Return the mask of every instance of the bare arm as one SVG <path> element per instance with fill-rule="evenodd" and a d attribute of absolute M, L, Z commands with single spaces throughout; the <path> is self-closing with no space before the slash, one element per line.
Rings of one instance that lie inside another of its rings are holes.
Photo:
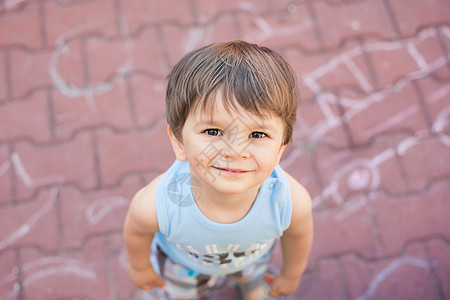
<path fill-rule="evenodd" d="M 291 187 L 292 199 L 292 217 L 290 225 L 281 238 L 281 242 L 283 259 L 283 264 L 279 274 L 275 277 L 271 283 L 271 289 L 270 296 L 275 297 L 292 294 L 297 288 L 300 282 L 303 273 L 307 265 L 308 258 L 312 244 L 313 236 L 312 206 L 310 197 L 307 191 L 296 181 L 289 174 L 285 174 Z"/>
<path fill-rule="evenodd" d="M 143 289 L 152 289 L 156 287 L 165 287 L 165 283 L 155 272 L 149 260 L 151 249 L 151 244 L 154 233 L 159 231 L 156 212 L 155 197 L 156 187 L 161 177 L 158 177 L 147 186 L 145 187 L 136 194 L 131 203 L 124 224 L 123 235 L 128 257 L 129 267 L 129 274 L 132 281 L 139 287 Z"/>

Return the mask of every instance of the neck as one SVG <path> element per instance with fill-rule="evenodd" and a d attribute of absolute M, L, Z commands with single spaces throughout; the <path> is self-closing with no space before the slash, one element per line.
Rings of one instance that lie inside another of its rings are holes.
<path fill-rule="evenodd" d="M 195 199 L 198 207 L 204 215 L 213 221 L 220 223 L 231 223 L 236 222 L 243 218 L 250 210 L 258 194 L 259 188 L 261 186 L 257 186 L 242 193 L 234 194 L 219 192 L 206 186 L 202 186 L 198 179 L 195 176 L 191 176 L 191 181 L 192 185 L 201 187 L 201 193 L 198 193 Z"/>

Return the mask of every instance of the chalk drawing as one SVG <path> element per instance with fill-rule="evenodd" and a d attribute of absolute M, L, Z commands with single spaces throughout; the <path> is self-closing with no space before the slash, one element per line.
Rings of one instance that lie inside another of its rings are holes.
<path fill-rule="evenodd" d="M 18 268 L 16 267 L 12 268 L 10 273 L 6 276 L 0 279 L 0 290 L 2 291 L 6 291 L 10 289 L 8 288 L 12 285 L 13 289 L 7 292 L 6 292 L 2 295 L 3 299 L 7 300 L 10 299 L 17 299 L 20 290 L 20 286 L 16 281 L 15 283 L 17 276 L 18 272 Z"/>
<path fill-rule="evenodd" d="M 95 201 L 88 205 L 85 212 L 85 216 L 88 222 L 92 226 L 96 224 L 115 209 L 123 207 L 127 207 L 129 203 L 126 199 L 122 197 L 116 196 L 117 197 L 112 197 L 99 199 Z"/>
<path fill-rule="evenodd" d="M 94 271 L 83 263 L 75 259 L 60 257 L 48 257 L 28 262 L 23 265 L 23 270 L 25 277 L 23 282 L 24 286 L 28 286 L 47 277 L 54 276 L 63 276 L 72 275 L 78 278 L 90 281 L 95 281 L 97 277 L 95 271 Z"/>
<path fill-rule="evenodd" d="M 443 87 L 440 88 L 431 95 L 429 103 L 433 103 L 442 99 L 450 93 L 450 84 L 448 84 Z"/>
<path fill-rule="evenodd" d="M 49 200 L 30 217 L 24 224 L 19 227 L 12 233 L 7 236 L 7 237 L 0 241 L 0 251 L 4 250 L 7 247 L 28 234 L 29 234 L 32 228 L 35 224 L 37 222 L 51 210 L 56 200 L 58 192 L 58 188 L 52 188 L 50 192 L 50 196 Z"/>
<path fill-rule="evenodd" d="M 65 182 L 65 177 L 62 175 L 56 175 L 38 179 L 34 179 L 30 176 L 17 153 L 12 153 L 10 157 L 13 166 L 16 173 L 21 180 L 25 185 L 26 187 L 31 188 L 38 186 L 59 183 Z"/>
<path fill-rule="evenodd" d="M 62 276 L 73 276 L 80 279 L 92 282 L 96 280 L 97 278 L 96 272 L 87 266 L 87 264 L 72 258 L 58 257 L 45 257 L 40 259 L 35 260 L 24 263 L 22 267 L 22 275 L 24 278 L 22 282 L 24 287 L 28 287 L 33 284 L 37 283 L 51 276 L 57 276 L 58 278 Z M 0 281 L 0 287 L 5 287 L 1 289 L 4 290 L 13 283 L 13 289 L 5 294 L 4 294 L 2 299 L 16 299 L 21 288 L 19 283 L 14 283 L 17 277 L 18 269 L 14 268 L 11 273 L 4 277 Z"/>
<path fill-rule="evenodd" d="M 317 143 L 332 130 L 342 125 L 342 122 L 348 122 L 354 117 L 364 112 L 374 104 L 381 102 L 391 95 L 399 92 L 413 81 L 427 77 L 433 72 L 446 65 L 450 56 L 443 55 L 428 63 L 424 57 L 418 50 L 417 45 L 429 38 L 437 38 L 438 29 L 450 40 L 450 30 L 448 26 L 441 26 L 437 28 L 430 28 L 422 30 L 414 37 L 396 41 L 368 43 L 354 47 L 332 58 L 303 76 L 303 84 L 316 95 L 317 104 L 324 118 L 311 125 L 304 124 L 299 128 L 297 136 L 302 138 L 297 141 L 297 145 L 282 162 L 283 167 L 293 166 L 297 157 L 306 154 L 301 144 L 308 143 Z M 387 148 L 371 158 L 363 159 L 354 159 L 336 171 L 321 193 L 313 198 L 313 207 L 317 208 L 327 198 L 331 199 L 336 205 L 341 206 L 341 210 L 336 216 L 337 220 L 341 220 L 364 206 L 370 199 L 363 195 L 358 200 L 345 204 L 343 197 L 339 192 L 340 186 L 344 181 L 350 190 L 365 190 L 372 191 L 378 188 L 381 180 L 379 166 L 396 155 L 404 155 L 412 147 L 429 135 L 426 129 L 415 132 L 414 136 L 406 138 L 398 144 L 397 149 Z M 382 51 L 386 51 L 405 49 L 412 59 L 418 65 L 418 69 L 405 74 L 395 82 L 387 85 L 378 91 L 373 92 L 369 81 L 353 61 L 365 52 L 369 53 Z M 339 102 L 345 109 L 343 116 L 337 115 L 330 105 L 336 106 L 338 102 L 337 96 L 332 93 L 324 91 L 319 82 L 321 78 L 334 71 L 341 66 L 345 66 L 353 75 L 357 82 L 367 95 L 358 98 L 340 97 Z M 414 105 L 404 110 L 399 112 L 362 133 L 363 138 L 367 139 L 387 130 L 420 112 L 418 105 Z M 450 105 L 440 112 L 433 125 L 433 131 L 439 134 L 439 138 L 445 146 L 450 147 L 450 140 L 444 129 L 449 126 Z M 450 92 L 450 86 L 448 84 L 436 91 L 427 100 L 431 103 L 444 99 Z M 327 166 L 327 161 L 322 164 Z"/>
<path fill-rule="evenodd" d="M 11 160 L 7 160 L 1 164 L 0 167 L 0 178 L 4 176 L 9 169 L 10 169 L 12 165 L 10 161 Z"/>
<path fill-rule="evenodd" d="M 260 44 L 265 42 L 270 38 L 275 36 L 276 38 L 291 36 L 295 36 L 305 31 L 309 30 L 313 27 L 313 23 L 309 19 L 305 19 L 302 23 L 298 24 L 275 27 L 271 25 L 261 16 L 257 13 L 257 9 L 252 3 L 246 2 L 240 2 L 239 5 L 240 10 L 246 12 L 250 14 L 255 25 L 257 26 L 258 30 L 250 32 L 241 39 L 251 41 Z"/>
<path fill-rule="evenodd" d="M 14 8 L 23 3 L 27 1 L 25 0 L 3 0 L 0 11 L 8 10 Z"/>
<path fill-rule="evenodd" d="M 368 139 L 368 138 L 386 130 L 400 123 L 409 117 L 410 117 L 415 114 L 420 112 L 419 109 L 418 105 L 413 105 L 398 113 L 384 121 L 374 127 L 367 130 L 362 134 L 363 138 Z"/>
<path fill-rule="evenodd" d="M 396 259 L 376 275 L 373 279 L 368 288 L 363 295 L 357 298 L 357 300 L 366 300 L 370 298 L 376 291 L 379 285 L 390 275 L 395 271 L 401 267 L 406 265 L 410 265 L 424 269 L 426 269 L 430 266 L 423 260 L 411 257 L 403 257 L 405 258 Z"/>
<path fill-rule="evenodd" d="M 128 55 L 134 46 L 134 42 L 130 39 L 126 39 L 125 43 L 127 52 L 125 56 L 125 60 L 118 68 L 116 73 L 113 78 L 109 81 L 90 84 L 84 87 L 78 87 L 65 81 L 59 72 L 58 67 L 59 61 L 61 56 L 70 52 L 70 47 L 66 44 L 72 39 L 83 31 L 99 27 L 101 25 L 106 21 L 98 21 L 83 25 L 66 32 L 57 39 L 55 43 L 55 49 L 52 53 L 50 60 L 49 73 L 54 85 L 61 93 L 69 98 L 84 98 L 91 114 L 98 114 L 94 96 L 111 91 L 115 83 L 123 78 L 129 71 L 133 69 L 134 64 L 131 55 Z M 128 30 L 127 27 L 122 26 L 120 30 Z M 125 22 L 121 22 L 123 25 Z"/>
<path fill-rule="evenodd" d="M 372 88 L 366 78 L 353 62 L 354 59 L 366 52 L 389 51 L 401 49 L 405 48 L 406 43 L 408 52 L 419 67 L 419 70 L 411 72 L 406 74 L 395 83 L 387 86 L 381 90 L 370 94 L 365 97 L 358 99 L 350 99 L 343 96 L 339 103 L 344 106 L 347 110 L 342 118 L 346 123 L 356 115 L 362 112 L 373 104 L 384 100 L 387 96 L 400 91 L 413 80 L 424 78 L 434 71 L 446 65 L 449 57 L 442 56 L 429 63 L 427 63 L 414 46 L 415 45 L 430 37 L 437 38 L 437 30 L 433 27 L 420 32 L 417 36 L 399 41 L 371 43 L 366 44 L 355 47 L 329 60 L 329 61 L 303 76 L 303 84 L 316 94 L 316 99 L 325 119 L 316 126 L 310 129 L 300 128 L 305 131 L 303 135 L 307 136 L 312 140 L 319 140 L 332 129 L 341 126 L 342 120 L 330 108 L 328 103 L 336 104 L 337 100 L 336 96 L 330 93 L 323 91 L 318 81 L 322 77 L 332 72 L 341 65 L 345 65 L 353 75 L 364 91 L 370 93 Z M 445 25 L 439 28 L 449 29 Z"/>

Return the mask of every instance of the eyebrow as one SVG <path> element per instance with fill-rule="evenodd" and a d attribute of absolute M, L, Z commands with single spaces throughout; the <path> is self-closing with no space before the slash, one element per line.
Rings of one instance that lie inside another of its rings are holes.
<path fill-rule="evenodd" d="M 223 128 L 226 128 L 230 126 L 236 119 L 234 119 L 230 121 L 214 120 L 215 119 L 202 118 L 202 119 L 195 123 L 194 125 L 195 127 L 208 126 Z M 252 131 L 272 131 L 277 132 L 277 130 L 273 127 L 267 124 L 261 123 L 252 122 L 250 125 L 244 124 L 245 127 Z"/>

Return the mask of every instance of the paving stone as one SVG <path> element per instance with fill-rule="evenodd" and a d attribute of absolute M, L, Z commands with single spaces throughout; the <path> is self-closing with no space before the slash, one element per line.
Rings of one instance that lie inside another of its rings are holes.
<path fill-rule="evenodd" d="M 56 91 L 52 94 L 52 98 L 54 118 L 54 134 L 56 139 L 61 140 L 66 140 L 79 130 L 87 129 L 96 126 L 108 126 L 116 130 L 125 131 L 130 130 L 133 126 L 133 116 L 128 96 L 127 85 L 123 79 L 110 84 L 107 84 L 97 92 L 91 94 L 88 89 L 84 90 L 80 90 L 81 94 L 76 96 L 72 96 Z"/>
<path fill-rule="evenodd" d="M 382 134 L 386 134 L 392 131 L 414 133 L 427 129 L 427 125 L 426 118 L 421 109 L 421 102 L 414 88 L 410 83 L 401 88 L 393 90 L 389 90 L 364 97 L 357 95 L 347 95 L 343 96 L 344 117 L 347 121 L 353 142 L 357 145 L 363 145 L 368 143 L 376 136 Z"/>
<path fill-rule="evenodd" d="M 287 172 L 291 175 L 304 186 L 305 186 L 309 193 L 312 198 L 317 197 L 320 193 L 320 188 L 315 177 L 314 176 L 314 172 L 312 168 L 312 162 L 309 156 L 308 151 L 308 143 L 298 145 L 296 148 L 292 147 L 291 151 L 286 150 L 284 154 L 280 164 L 286 172 Z"/>
<path fill-rule="evenodd" d="M 58 193 L 57 187 L 51 189 L 41 191 L 33 201 L 28 202 L 15 205 L 9 205 L 1 209 L 0 214 L 0 252 L 6 249 L 10 249 L 15 247 L 34 246 L 46 251 L 56 252 L 59 248 L 58 215 L 56 208 Z"/>
<path fill-rule="evenodd" d="M 115 293 L 116 299 L 136 299 L 132 297 L 138 289 L 131 281 L 128 275 L 128 270 L 127 255 L 126 253 L 122 235 L 120 234 L 116 234 L 111 237 L 109 243 L 109 257 L 111 261 L 112 268 L 112 272 L 114 277 L 115 287 Z"/>
<path fill-rule="evenodd" d="M 447 65 L 448 63 L 445 58 L 449 53 L 442 47 L 442 43 L 450 40 L 450 36 L 448 37 L 440 33 L 445 28 L 449 28 L 444 26 L 434 28 L 432 27 L 421 31 L 418 36 L 419 38 L 416 43 L 408 45 L 410 53 L 417 55 L 418 61 L 421 64 L 419 65 L 424 71 L 428 68 L 432 69 L 443 64 Z"/>
<path fill-rule="evenodd" d="M 22 199 L 27 198 L 33 195 L 39 188 L 66 183 L 74 184 L 82 189 L 88 190 L 97 187 L 94 159 L 93 139 L 89 133 L 76 135 L 72 140 L 62 144 L 52 144 L 43 146 L 39 146 L 26 142 L 16 143 L 15 149 L 11 156 L 11 160 L 14 167 L 17 193 L 17 198 Z"/>
<path fill-rule="evenodd" d="M 39 11 L 39 2 L 27 1 L 27 3 L 13 7 L 6 7 L 0 16 L 0 47 L 24 47 L 30 49 L 38 49 L 44 46 L 42 43 L 41 28 L 41 23 Z M 14 1 L 9 1 L 3 6 L 8 6 L 10 2 L 16 2 Z"/>
<path fill-rule="evenodd" d="M 85 193 L 77 189 L 70 187 L 65 187 L 61 189 L 60 194 L 61 204 L 62 228 L 65 237 L 64 244 L 64 248 L 75 248 L 80 247 L 87 238 L 116 231 L 121 232 L 130 201 L 134 195 L 142 186 L 138 176 L 126 178 L 120 185 L 114 188 Z"/>
<path fill-rule="evenodd" d="M 16 255 L 14 251 L 0 251 L 0 278 L 3 278 L 0 282 L 0 294 L 7 299 L 18 299 L 18 285 L 16 284 L 18 281 L 19 270 L 16 264 L 17 258 L 16 260 Z"/>
<path fill-rule="evenodd" d="M 448 136 L 443 136 L 441 137 L 424 138 L 416 137 L 408 139 L 399 145 L 399 151 L 401 154 L 401 160 L 404 168 L 408 183 L 409 189 L 413 191 L 421 191 L 427 188 L 428 185 L 434 181 L 450 176 L 450 170 L 447 163 L 450 158 L 450 149 L 448 145 Z"/>
<path fill-rule="evenodd" d="M 85 43 L 83 39 L 79 38 L 73 38 L 69 37 L 66 39 L 61 41 L 56 48 L 52 50 L 50 63 L 47 68 L 56 89 L 63 91 L 67 94 L 74 95 L 80 94 L 81 90 L 88 84 L 86 76 L 85 64 L 86 58 L 84 54 Z"/>
<path fill-rule="evenodd" d="M 21 49 L 15 49 L 10 52 L 11 80 L 12 97 L 15 99 L 20 99 L 28 97 L 33 90 L 38 88 L 50 86 L 53 82 L 50 70 L 51 68 L 52 53 L 45 51 L 38 51 L 34 52 L 24 51 Z"/>
<path fill-rule="evenodd" d="M 114 1 L 106 0 L 100 0 L 96 1 L 44 1 L 46 36 L 48 45 L 56 45 L 69 37 L 72 38 L 87 34 L 94 35 L 102 35 L 106 37 L 113 37 L 118 35 L 118 30 L 115 13 Z"/>
<path fill-rule="evenodd" d="M 128 40 L 124 41 L 116 39 L 117 40 L 106 41 L 102 39 L 90 39 L 86 41 L 88 54 L 90 81 L 91 84 L 99 84 L 116 80 L 133 71 L 144 71 L 154 75 L 162 77 L 166 75 L 168 71 L 167 65 L 162 54 L 160 47 L 155 47 L 159 42 L 155 29 L 149 28 L 140 33 L 134 40 Z"/>
<path fill-rule="evenodd" d="M 422 194 L 415 194 L 402 198 L 392 198 L 379 194 L 372 201 L 376 222 L 379 227 L 379 233 L 387 255 L 392 255 L 400 253 L 407 242 L 434 237 L 444 237 L 449 238 L 449 233 L 447 229 L 450 225 L 450 219 L 441 212 L 449 210 L 450 202 L 448 201 L 449 189 L 445 182 L 437 182 L 430 189 Z"/>
<path fill-rule="evenodd" d="M 415 0 L 411 1 L 407 0 L 393 1 L 389 1 L 389 2 L 401 34 L 405 36 L 409 36 L 413 35 L 421 28 L 435 24 L 439 24 L 448 22 L 448 17 L 450 14 L 450 7 L 447 1 L 443 0 L 437 0 L 427 1 Z M 414 7 L 414 9 L 405 9 L 405 7 Z"/>
<path fill-rule="evenodd" d="M 267 12 L 268 8 L 266 3 L 256 0 L 244 1 L 246 2 L 238 1 L 232 1 L 210 0 L 194 0 L 195 6 L 198 16 L 198 20 L 202 21 L 206 19 L 215 19 L 218 15 L 235 11 L 248 11 L 255 14 L 263 14 Z"/>
<path fill-rule="evenodd" d="M 44 1 L 0 0 L 0 295 L 7 299 L 153 299 L 151 293 L 141 291 L 128 279 L 125 254 L 121 231 L 127 204 L 137 190 L 168 168 L 175 158 L 166 133 L 164 94 L 167 74 L 186 52 L 214 42 L 242 39 L 275 49 L 286 58 L 297 73 L 302 104 L 299 109 L 293 142 L 285 152 L 281 165 L 306 186 L 313 198 L 315 229 L 313 250 L 301 286 L 289 299 L 450 299 L 449 276 L 449 236 L 448 205 L 450 182 L 449 165 L 450 22 L 447 1 L 337 0 L 314 1 L 282 0 L 249 1 L 177 0 L 87 0 Z M 236 291 L 229 284 L 212 298 L 225 300 L 238 299 Z M 278 246 L 272 264 L 279 269 L 282 263 L 281 250 Z"/>
<path fill-rule="evenodd" d="M 28 99 L 10 102 L 0 106 L 0 118 L 4 124 L 10 124 L 10 126 L 0 126 L 0 141 L 4 142 L 15 139 L 28 139 L 38 143 L 48 143 L 51 139 L 51 128 L 49 110 L 48 93 L 44 90 L 33 93 Z"/>
<path fill-rule="evenodd" d="M 161 28 L 163 36 L 165 54 L 168 58 L 171 68 L 186 54 L 191 51 L 200 47 L 208 45 L 213 43 L 227 41 L 242 39 L 237 24 L 237 18 L 236 14 L 228 14 L 226 15 L 221 15 L 214 19 L 202 22 L 192 27 L 178 26 L 175 24 L 164 24 Z"/>
<path fill-rule="evenodd" d="M 1 190 L 0 197 L 0 204 L 5 204 L 13 202 L 13 181 L 12 183 L 13 174 L 12 163 L 11 165 L 9 149 L 6 145 L 0 145 L 0 192 Z"/>
<path fill-rule="evenodd" d="M 294 142 L 299 141 L 303 141 L 310 144 L 314 148 L 321 144 L 328 145 L 338 148 L 347 148 L 349 143 L 341 120 L 339 102 L 335 94 L 325 93 L 320 95 L 317 99 L 306 101 L 302 103 L 298 110 L 297 122 L 294 128 L 296 134 Z"/>
<path fill-rule="evenodd" d="M 401 195 L 406 193 L 406 187 L 400 166 L 396 158 L 396 154 L 395 150 L 388 139 L 379 139 L 370 147 L 358 148 L 351 151 L 346 149 L 338 151 L 330 147 L 319 147 L 316 151 L 316 163 L 324 188 L 320 196 L 320 202 L 323 202 L 322 206 L 329 207 L 340 206 L 347 202 L 351 196 L 361 198 L 361 201 L 366 201 L 366 196 L 370 191 L 381 190 L 397 195 Z"/>
<path fill-rule="evenodd" d="M 310 257 L 309 264 L 315 264 L 319 258 L 332 256 L 352 252 L 366 258 L 376 258 L 382 256 L 382 249 L 377 239 L 375 227 L 371 217 L 370 208 L 366 205 L 361 207 L 362 199 L 341 208 L 314 211 L 314 222 L 315 232 L 314 241 Z"/>
<path fill-rule="evenodd" d="M 442 240 L 429 240 L 426 245 L 430 256 L 431 264 L 432 268 L 437 280 L 438 289 L 442 294 L 444 300 L 450 297 L 450 283 L 447 278 L 450 278 L 450 247 L 448 243 Z"/>
<path fill-rule="evenodd" d="M 419 244 L 408 247 L 403 255 L 394 258 L 384 259 L 372 262 L 362 260 L 353 255 L 345 256 L 340 260 L 342 265 L 344 275 L 343 277 L 349 290 L 351 299 L 433 299 L 439 299 L 434 286 L 431 271 L 423 250 L 423 246 Z"/>
<path fill-rule="evenodd" d="M 164 1 L 156 0 L 147 1 L 141 0 L 120 0 L 121 18 L 121 30 L 122 34 L 127 33 L 131 35 L 135 33 L 139 30 L 149 25 L 170 22 L 174 22 L 184 26 L 193 24 L 195 21 L 191 6 L 191 1 L 185 0 L 178 1 L 175 6 L 170 0 L 162 0 Z"/>
<path fill-rule="evenodd" d="M 345 46 L 334 51 L 322 52 L 318 54 L 302 55 L 300 51 L 286 50 L 286 58 L 297 72 L 300 80 L 300 93 L 303 99 L 309 99 L 310 95 L 317 95 L 324 92 L 333 92 L 340 88 L 350 88 L 356 92 L 367 95 L 371 94 L 376 87 L 376 83 L 373 81 L 371 73 L 366 61 L 363 46 L 356 42 L 350 41 Z"/>
<path fill-rule="evenodd" d="M 174 156 L 167 133 L 167 126 L 165 122 L 161 122 L 153 128 L 142 132 L 126 134 L 115 134 L 109 130 L 103 130 L 99 131 L 97 141 L 100 160 L 100 169 L 103 182 L 106 186 L 115 185 L 121 177 L 130 173 L 153 170 L 163 171 L 173 162 Z"/>
<path fill-rule="evenodd" d="M 0 105 L 7 101 L 10 87 L 9 87 L 7 82 L 7 78 L 9 75 L 7 71 L 6 62 L 6 55 L 5 51 L 1 51 L 1 47 L 0 49 Z"/>
<path fill-rule="evenodd" d="M 170 70 L 158 36 L 157 31 L 153 28 L 148 28 L 140 33 L 134 40 L 130 47 L 131 51 L 131 66 L 138 66 L 133 69 L 136 71 L 142 71 L 157 77 L 165 78 L 168 74 Z M 128 61 L 124 61 L 124 65 L 127 66 Z"/>
<path fill-rule="evenodd" d="M 291 300 L 298 299 L 333 299 L 337 300 L 342 299 L 346 299 L 346 295 L 340 279 L 341 274 L 339 263 L 336 259 L 324 259 L 317 263 L 314 271 L 305 273 L 303 277 L 298 290 L 292 295 L 286 298 Z"/>
<path fill-rule="evenodd" d="M 414 40 L 412 37 L 410 40 L 404 40 L 388 42 L 368 41 L 367 44 L 368 54 L 372 63 L 374 70 L 377 75 L 377 81 L 381 90 L 389 90 L 396 84 L 402 85 L 403 81 L 409 81 L 409 74 L 413 74 L 420 71 L 420 67 L 418 66 L 417 57 L 413 57 L 408 51 L 407 44 L 411 43 L 413 46 L 419 39 Z M 424 71 L 425 75 L 428 72 Z"/>
<path fill-rule="evenodd" d="M 309 51 L 314 51 L 319 49 L 318 41 L 314 29 L 314 23 L 305 4 L 298 5 L 295 13 L 272 14 L 265 16 L 249 11 L 238 14 L 239 25 L 242 33 L 242 39 L 254 43 L 263 45 L 273 49 L 280 49 L 293 45 Z"/>
<path fill-rule="evenodd" d="M 21 250 L 23 284 L 24 298 L 28 299 L 32 298 L 37 299 L 71 299 L 76 298 L 99 299 L 109 299 L 108 278 L 108 268 L 105 256 L 107 253 L 104 238 L 90 240 L 80 251 L 49 255 L 45 255 L 40 253 L 34 249 L 29 249 Z"/>
<path fill-rule="evenodd" d="M 136 124 L 141 128 L 150 127 L 161 119 L 166 120 L 165 111 L 165 104 L 166 81 L 161 79 L 156 79 L 151 77 L 138 74 L 130 78 L 130 85 L 132 92 L 133 113 Z"/>
<path fill-rule="evenodd" d="M 336 4 L 324 2 L 317 2 L 313 3 L 316 18 L 317 26 L 320 30 L 321 36 L 326 48 L 337 48 L 339 44 L 348 39 L 355 38 L 362 36 L 376 36 L 386 40 L 394 38 L 392 27 L 388 13 L 383 5 L 383 1 L 373 0 L 357 1 Z"/>
<path fill-rule="evenodd" d="M 444 134 L 449 132 L 449 125 L 446 120 L 448 117 L 449 111 L 448 98 L 450 94 L 450 85 L 448 81 L 444 80 L 436 80 L 429 78 L 423 78 L 417 82 L 421 94 L 424 99 L 424 103 L 426 106 L 426 112 L 428 116 L 429 114 L 432 130 L 434 133 Z"/>

